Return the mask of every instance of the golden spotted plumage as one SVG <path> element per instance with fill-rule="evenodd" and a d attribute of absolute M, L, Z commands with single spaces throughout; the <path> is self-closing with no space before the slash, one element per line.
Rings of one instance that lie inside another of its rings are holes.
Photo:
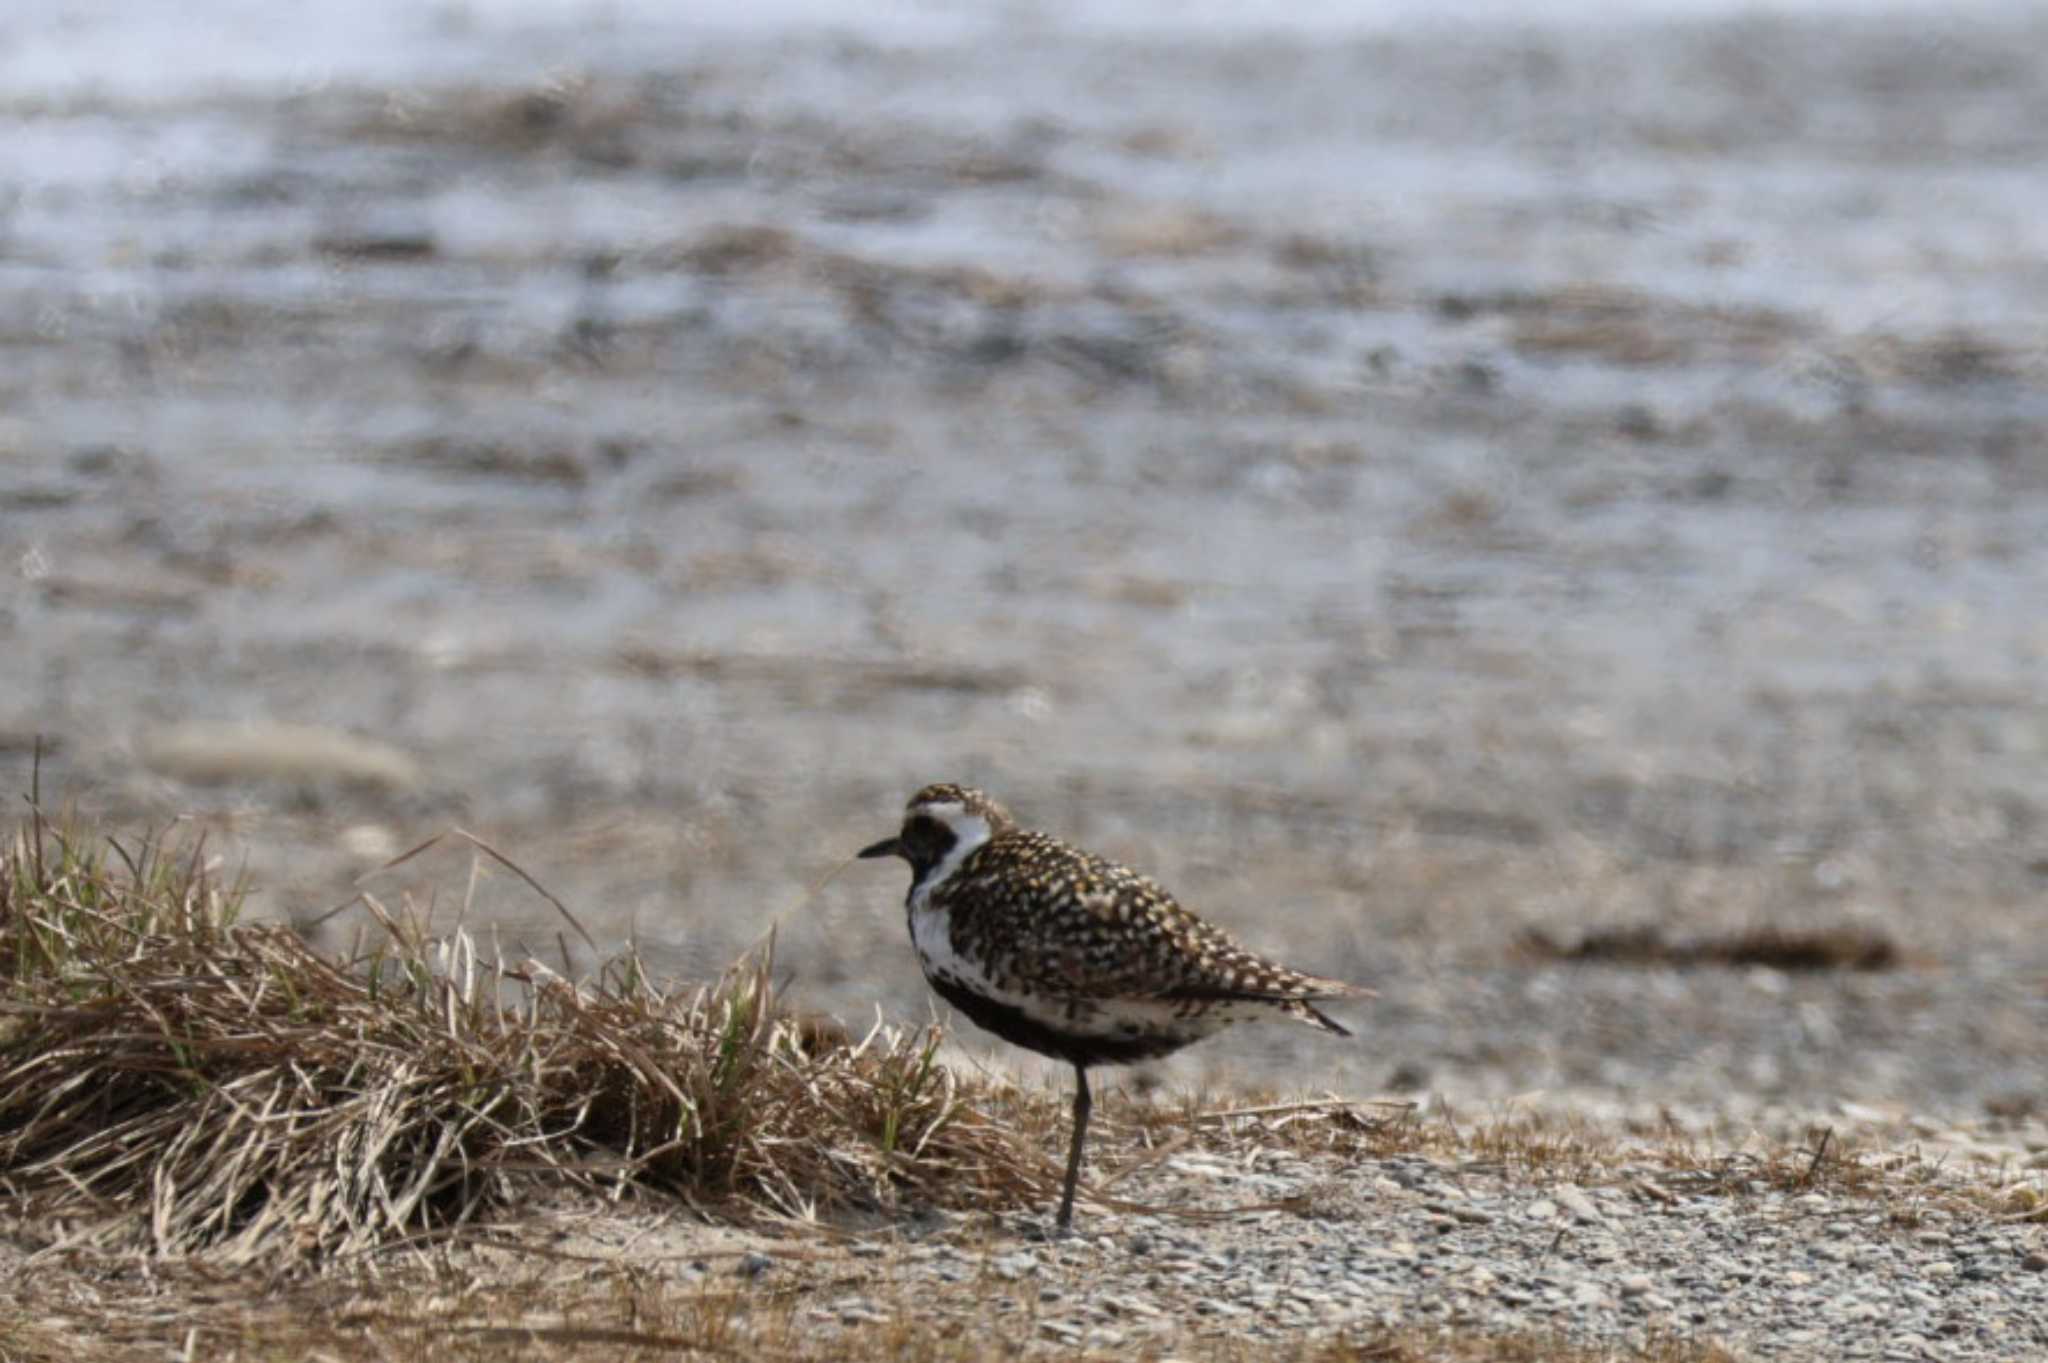
<path fill-rule="evenodd" d="M 979 963 L 993 983 L 1006 990 L 1068 1000 L 1090 1017 L 1114 1012 L 1118 1003 L 1171 1002 L 1190 1021 L 1219 1010 L 1247 1018 L 1263 1011 L 1340 1031 L 1310 1006 L 1308 1001 L 1356 994 L 1351 986 L 1290 969 L 1253 953 L 1226 932 L 1187 911 L 1153 879 L 1049 836 L 1013 827 L 999 828 L 932 892 L 932 905 L 947 912 L 954 951 Z"/>
<path fill-rule="evenodd" d="M 1065 1229 L 1070 1218 L 1089 1106 L 1087 1067 L 1163 1056 L 1243 1019 L 1288 1018 L 1343 1036 L 1349 1033 L 1313 1006 L 1317 1000 L 1366 996 L 1369 991 L 1270 962 L 1185 908 L 1151 878 L 1043 833 L 1022 829 L 1001 805 L 973 788 L 939 783 L 920 790 L 908 801 L 900 834 L 863 850 L 861 856 L 897 855 L 909 862 L 914 875 L 906 906 L 913 942 L 932 987 L 977 1024 L 1016 1044 L 1070 1062 L 1076 1070 L 1075 1130 L 1057 1225 Z"/>

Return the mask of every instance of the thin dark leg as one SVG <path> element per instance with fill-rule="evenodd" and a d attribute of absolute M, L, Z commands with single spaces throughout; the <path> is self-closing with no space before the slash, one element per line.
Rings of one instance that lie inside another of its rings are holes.
<path fill-rule="evenodd" d="M 1073 1133 L 1067 1165 L 1062 1198 L 1056 1221 L 1057 1231 L 1064 1232 L 1070 1227 L 1078 1177 L 1081 1165 L 1084 1140 L 1092 1107 L 1092 1103 L 1085 1067 L 1076 1065 L 1077 1086 L 1073 1107 Z"/>

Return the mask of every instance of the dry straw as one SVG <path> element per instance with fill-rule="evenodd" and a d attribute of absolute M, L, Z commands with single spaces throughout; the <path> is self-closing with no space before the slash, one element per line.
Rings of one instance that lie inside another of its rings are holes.
<path fill-rule="evenodd" d="M 957 1097 L 951 1072 L 935 1062 L 939 1032 L 877 1029 L 858 1042 L 787 1015 L 776 1002 L 769 944 L 709 985 L 673 991 L 653 984 L 630 954 L 577 983 L 534 963 L 485 959 L 467 932 L 429 936 L 417 914 L 362 901 L 377 926 L 372 944 L 332 958 L 282 926 L 237 922 L 242 895 L 208 865 L 202 842 L 87 845 L 36 816 L 0 855 L 0 1192 L 76 1246 L 219 1255 L 230 1261 L 328 1260 L 448 1232 L 566 1185 L 610 1195 L 651 1191 L 744 1216 L 929 1202 L 1008 1206 L 1042 1192 L 1042 1167 Z"/>

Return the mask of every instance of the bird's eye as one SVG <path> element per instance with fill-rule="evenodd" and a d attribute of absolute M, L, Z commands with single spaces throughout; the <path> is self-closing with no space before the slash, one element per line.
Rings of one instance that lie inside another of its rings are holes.
<path fill-rule="evenodd" d="M 915 848 L 937 850 L 950 845 L 954 836 L 951 830 L 934 818 L 926 815 L 918 815 L 907 820 L 902 833 L 902 842 Z"/>

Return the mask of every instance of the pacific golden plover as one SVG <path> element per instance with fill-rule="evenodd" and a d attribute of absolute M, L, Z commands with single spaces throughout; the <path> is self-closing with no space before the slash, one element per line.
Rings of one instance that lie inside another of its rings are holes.
<path fill-rule="evenodd" d="M 914 874 L 907 900 L 909 930 L 926 978 L 936 992 L 976 1024 L 1009 1042 L 1074 1065 L 1076 1077 L 1072 1136 L 1056 1227 L 1069 1228 L 1091 1105 L 1088 1067 L 1162 1057 L 1241 1020 L 1285 1017 L 1343 1036 L 1351 1033 L 1312 1006 L 1314 1000 L 1367 996 L 1372 992 L 1337 980 L 1304 974 L 1265 959 L 1184 908 L 1152 879 L 1045 834 L 1021 828 L 1004 808 L 977 789 L 936 783 L 910 797 L 899 834 L 861 850 L 861 858 L 900 856 Z"/>

